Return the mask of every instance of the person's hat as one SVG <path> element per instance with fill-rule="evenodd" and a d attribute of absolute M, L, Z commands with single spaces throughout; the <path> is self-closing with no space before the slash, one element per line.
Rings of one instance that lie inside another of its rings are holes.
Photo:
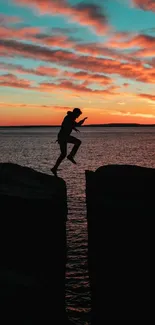
<path fill-rule="evenodd" d="M 74 107 L 73 112 L 78 114 L 82 114 L 81 110 L 79 108 L 75 108 Z"/>

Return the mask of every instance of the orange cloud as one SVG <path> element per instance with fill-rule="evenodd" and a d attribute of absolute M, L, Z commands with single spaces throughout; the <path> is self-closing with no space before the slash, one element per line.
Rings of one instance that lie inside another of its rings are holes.
<path fill-rule="evenodd" d="M 141 34 L 134 36 L 133 36 L 129 34 L 127 38 L 125 39 L 123 38 L 122 40 L 121 36 L 119 39 L 118 35 L 115 35 L 112 39 L 107 42 L 107 46 L 117 49 L 128 49 L 136 47 L 141 48 L 151 48 L 154 46 L 155 48 L 155 37 L 153 36 Z"/>
<path fill-rule="evenodd" d="M 154 12 L 155 10 L 155 1 L 153 0 L 132 0 L 133 4 L 137 7 L 143 10 L 149 10 Z"/>
<path fill-rule="evenodd" d="M 131 84 L 127 83 L 124 83 L 123 86 L 125 87 L 127 87 Z"/>
<path fill-rule="evenodd" d="M 117 95 L 120 93 L 115 93 L 112 91 L 116 89 L 110 88 L 110 87 L 105 90 L 92 89 L 87 87 L 87 83 L 84 82 L 83 84 L 75 84 L 69 81 L 64 81 L 58 84 L 52 83 L 40 83 L 40 85 L 37 90 L 51 92 L 51 90 L 59 90 L 63 89 L 69 91 L 74 91 L 78 93 L 82 93 L 86 94 L 87 93 L 91 95 L 99 95 L 110 96 Z"/>
<path fill-rule="evenodd" d="M 41 28 L 37 27 L 26 27 L 14 28 L 6 26 L 0 26 L 0 38 L 6 39 L 25 40 L 31 40 L 41 44 L 48 45 L 55 47 L 69 48 L 73 48 L 76 44 L 76 40 L 65 35 L 54 35 L 50 36 L 42 32 Z"/>
<path fill-rule="evenodd" d="M 25 74 L 32 74 L 40 76 L 46 76 L 55 77 L 59 75 L 62 71 L 62 70 L 55 68 L 47 66 L 40 66 L 35 69 L 31 69 L 25 68 L 21 65 L 16 64 L 12 64 L 3 62 L 0 62 L 0 69 L 3 70 L 12 70 L 16 72 L 16 73 Z"/>
<path fill-rule="evenodd" d="M 151 57 L 155 56 L 155 47 L 153 48 L 149 48 L 138 50 L 133 52 L 132 55 L 136 56 L 138 58 L 144 58 Z"/>
<path fill-rule="evenodd" d="M 51 105 L 46 105 L 30 104 L 20 103 L 4 102 L 0 102 L 0 108 L 9 108 L 7 107 L 18 109 L 16 108 L 32 109 L 36 108 L 37 109 L 43 109 L 48 108 L 60 111 L 65 111 L 69 109 L 71 109 L 67 106 Z"/>
<path fill-rule="evenodd" d="M 46 66 L 47 67 L 43 66 L 38 66 L 40 67 L 37 67 L 35 71 L 36 71 L 36 75 L 37 74 L 44 76 L 56 77 L 57 76 L 61 73 L 61 70 L 59 69 Z"/>
<path fill-rule="evenodd" d="M 73 62 L 73 66 L 77 68 L 84 69 L 84 67 L 93 72 L 99 72 L 111 74 L 116 74 L 122 77 L 128 78 L 129 79 L 143 82 L 148 83 L 154 83 L 155 81 L 155 69 L 153 68 L 147 69 L 149 68 L 144 67 L 142 63 L 138 62 L 134 64 L 127 63 L 123 63 L 109 59 L 95 58 L 88 56 L 86 57 L 82 56 L 84 57 L 79 57 L 78 61 Z"/>
<path fill-rule="evenodd" d="M 139 97 L 153 101 L 155 101 L 155 95 L 148 94 L 140 93 L 142 94 L 137 94 L 138 98 Z"/>
<path fill-rule="evenodd" d="M 29 40 L 34 39 L 37 33 L 40 33 L 40 28 L 36 27 L 31 27 L 13 28 L 9 28 L 4 26 L 0 26 L 0 38 L 7 39 L 22 39 Z"/>
<path fill-rule="evenodd" d="M 28 58 L 36 59 L 45 61 L 63 63 L 78 59 L 78 57 L 76 54 L 65 51 L 59 50 L 53 50 L 49 48 L 37 45 L 27 44 L 21 43 L 23 42 L 18 42 L 14 40 L 2 40 L 4 39 L 0 40 L 0 51 L 7 53 L 6 52 L 7 48 L 9 51 L 8 55 L 13 56 L 17 56 L 15 55 L 22 56 Z"/>
<path fill-rule="evenodd" d="M 0 86 L 28 89 L 39 91 L 51 92 L 51 90 L 60 91 L 63 89 L 68 91 L 72 91 L 78 93 L 88 93 L 92 95 L 99 95 L 103 94 L 107 96 L 108 95 L 117 95 L 118 93 L 113 92 L 120 87 L 111 86 L 105 90 L 92 89 L 86 86 L 90 85 L 89 84 L 89 81 L 85 80 L 82 84 L 75 84 L 69 81 L 65 80 L 58 84 L 52 83 L 40 83 L 38 87 L 33 87 L 32 83 L 28 80 L 24 79 L 20 79 L 15 76 L 16 75 L 10 74 L 0 75 Z M 39 67 L 38 70 L 38 74 L 42 74 L 46 73 L 47 70 L 49 74 L 48 68 L 44 67 Z M 109 80 L 105 76 L 105 81 L 103 75 L 103 85 L 108 84 L 110 81 L 110 77 Z M 79 73 L 79 78 L 80 76 L 84 77 L 86 74 L 83 75 L 82 73 L 83 72 Z M 100 76 L 95 74 L 95 78 L 99 78 Z M 67 72 L 65 73 L 69 76 Z M 56 69 L 51 69 L 54 70 L 58 70 Z M 90 77 L 91 79 L 91 74 Z"/>
<path fill-rule="evenodd" d="M 69 4 L 67 0 L 46 0 L 42 1 L 34 0 L 12 0 L 16 3 L 21 6 L 22 5 L 26 6 L 31 7 L 38 10 L 40 14 L 62 15 L 68 17 L 69 17 L 70 21 L 73 21 L 79 23 L 80 25 L 87 26 L 94 29 L 98 34 L 103 34 L 107 31 L 108 25 L 107 18 L 105 14 L 102 11 L 99 5 L 91 4 L 85 4 L 84 2 L 80 2 L 79 4 L 72 6 Z"/>
<path fill-rule="evenodd" d="M 0 40 L 0 53 L 6 53 L 11 56 L 22 56 L 27 58 L 31 58 L 50 62 L 76 69 L 85 70 L 95 73 L 117 74 L 118 75 L 129 79 L 143 82 L 148 83 L 155 83 L 155 68 L 151 67 L 149 69 L 145 67 L 142 63 L 137 61 L 134 63 L 126 63 L 115 61 L 117 60 L 106 59 L 99 57 L 94 57 L 72 53 L 67 51 L 50 49 L 46 47 L 38 46 L 40 45 L 24 44 L 24 43 L 11 40 Z"/>
<path fill-rule="evenodd" d="M 96 43 L 91 43 L 89 44 L 83 44 L 75 45 L 74 48 L 77 52 L 83 53 L 90 54 L 94 56 L 104 56 L 119 60 L 120 61 L 122 60 L 132 62 L 134 63 L 138 61 L 138 60 L 130 55 L 121 53 L 121 52 L 116 49 L 106 47 L 110 44 L 108 43 L 107 42 L 107 46 L 103 46 Z"/>
<path fill-rule="evenodd" d="M 48 45 L 65 49 L 66 48 L 73 49 L 78 52 L 82 53 L 86 53 L 95 56 L 105 56 L 120 60 L 123 60 L 131 62 L 135 62 L 138 60 L 130 55 L 124 54 L 119 51 L 105 47 L 96 43 L 82 44 L 77 44 L 78 38 L 77 40 L 72 38 L 65 35 L 54 35 L 50 36 L 41 32 L 41 29 L 38 27 L 30 27 L 16 28 L 0 27 L 0 37 L 4 39 L 24 40 L 28 40 L 35 41 L 35 43 L 43 44 L 43 46 Z"/>
<path fill-rule="evenodd" d="M 53 77 L 57 77 L 61 79 L 65 78 L 69 78 L 73 80 L 80 80 L 86 83 L 87 82 L 88 84 L 93 82 L 101 84 L 102 86 L 107 85 L 112 83 L 114 81 L 109 77 L 104 75 L 98 74 L 92 74 L 82 71 L 81 71 L 74 73 L 70 71 L 64 71 L 60 69 L 47 66 L 40 66 L 35 69 L 27 69 L 21 66 L 22 65 L 12 64 L 7 64 L 3 62 L 1 63 L 0 64 L 0 69 L 3 70 L 12 70 L 17 73 L 24 74 L 32 74 L 40 76 L 47 76 L 53 78 Z"/>
<path fill-rule="evenodd" d="M 49 35 L 39 34 L 41 35 L 37 35 L 32 39 L 36 42 L 38 42 L 55 47 L 67 48 L 71 48 L 70 49 L 75 47 L 76 42 L 72 39 L 65 35 L 47 36 Z"/>
<path fill-rule="evenodd" d="M 31 89 L 31 82 L 29 80 L 23 79 L 18 79 L 15 75 L 11 74 L 8 74 L 4 75 L 0 75 L 0 86 L 13 87 L 18 88 Z"/>
<path fill-rule="evenodd" d="M 68 71 L 64 71 L 63 74 L 64 77 L 68 77 L 72 79 L 75 79 L 82 80 L 89 83 L 92 82 L 96 82 L 101 84 L 102 85 L 107 85 L 112 83 L 114 81 L 111 78 L 100 74 L 92 74 L 82 71 L 77 72 L 75 73 Z"/>
<path fill-rule="evenodd" d="M 117 111 L 110 113 L 110 115 L 116 115 L 128 117 L 128 116 L 131 117 L 139 117 L 146 118 L 150 119 L 155 118 L 155 114 L 139 113 L 123 112 L 124 113 Z"/>

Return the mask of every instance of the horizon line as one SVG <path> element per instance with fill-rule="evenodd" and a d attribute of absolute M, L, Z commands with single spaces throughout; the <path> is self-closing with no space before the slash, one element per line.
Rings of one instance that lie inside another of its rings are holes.
<path fill-rule="evenodd" d="M 130 126 L 155 126 L 154 122 L 153 124 L 139 123 L 98 123 L 96 124 L 88 124 L 80 126 L 81 127 L 100 127 L 117 126 L 123 126 L 121 127 Z M 61 123 L 60 125 L 46 125 L 42 124 L 44 125 L 3 125 L 5 126 L 1 125 L 0 124 L 0 128 L 31 128 L 36 127 L 34 128 L 41 127 L 61 127 Z"/>

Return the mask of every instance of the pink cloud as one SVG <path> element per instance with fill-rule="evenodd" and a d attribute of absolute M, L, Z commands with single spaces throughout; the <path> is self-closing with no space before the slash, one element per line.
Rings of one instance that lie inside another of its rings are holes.
<path fill-rule="evenodd" d="M 110 48 L 104 45 L 96 43 L 81 44 L 77 44 L 77 41 L 65 35 L 56 35 L 49 36 L 42 33 L 41 32 L 40 28 L 36 27 L 29 27 L 18 29 L 14 29 L 10 28 L 0 27 L 0 37 L 8 39 L 9 38 L 23 40 L 31 40 L 44 45 L 66 49 L 73 49 L 80 53 L 84 53 L 89 54 L 95 56 L 105 56 L 120 60 L 134 62 L 138 60 L 131 55 L 124 54 L 117 50 L 117 49 L 129 47 L 139 43 L 140 44 L 140 40 L 139 38 L 143 39 L 143 43 L 141 45 L 152 46 L 154 41 L 154 37 L 144 36 L 142 35 L 126 43 L 114 43 L 116 48 L 116 49 Z M 111 43 L 111 44 L 113 48 L 113 44 Z"/>
<path fill-rule="evenodd" d="M 15 76 L 16 75 L 11 74 L 7 74 L 5 75 L 0 75 L 0 86 L 13 87 L 18 88 L 31 89 L 31 82 L 28 80 L 24 79 L 20 79 Z"/>
<path fill-rule="evenodd" d="M 136 63 L 134 62 L 138 61 L 138 60 L 132 56 L 127 54 L 124 54 L 117 50 L 117 46 L 116 49 L 110 48 L 108 48 L 105 43 L 103 47 L 102 44 L 94 43 L 90 43 L 88 44 L 83 44 L 75 45 L 74 48 L 77 52 L 89 54 L 95 56 L 104 56 L 119 60 L 119 61 L 123 60 Z M 118 47 L 119 49 L 119 46 Z"/>
<path fill-rule="evenodd" d="M 17 56 L 15 55 L 22 56 L 28 58 L 30 58 L 47 61 L 52 62 L 58 62 L 58 63 L 62 62 L 62 63 L 67 61 L 67 62 L 78 59 L 78 57 L 76 54 L 65 51 L 59 50 L 53 50 L 49 48 L 38 45 L 29 44 L 25 44 L 21 42 L 18 42 L 14 40 L 0 40 L 0 50 L 4 51 L 9 50 L 9 54 L 12 55 Z"/>
<path fill-rule="evenodd" d="M 43 43 L 45 45 L 47 45 L 55 47 L 66 48 L 70 48 L 70 49 L 75 47 L 76 43 L 77 42 L 65 35 L 47 36 L 46 35 L 42 37 L 41 33 L 40 35 L 38 35 L 34 36 L 33 40 L 36 42 Z"/>
<path fill-rule="evenodd" d="M 22 5 L 26 6 L 31 7 L 38 10 L 40 14 L 62 15 L 69 17 L 68 23 L 70 21 L 71 21 L 79 23 L 80 25 L 87 26 L 94 29 L 98 34 L 103 34 L 107 31 L 108 25 L 106 14 L 102 13 L 101 7 L 99 5 L 91 4 L 85 4 L 84 2 L 80 2 L 78 5 L 72 6 L 69 4 L 67 0 L 43 0 L 45 1 L 39 0 L 12 0 L 16 3 L 18 3 L 18 5 Z"/>
<path fill-rule="evenodd" d="M 116 49 L 111 49 L 106 46 L 103 46 L 96 43 L 82 44 L 77 45 L 76 40 L 70 38 L 65 35 L 49 36 L 42 33 L 41 34 L 41 29 L 38 27 L 24 27 L 19 29 L 15 28 L 12 28 L 0 27 L 0 37 L 4 39 L 27 40 L 31 40 L 39 43 L 44 45 L 49 45 L 53 47 L 73 49 L 79 53 L 89 54 L 95 56 L 105 56 L 113 58 L 119 60 L 123 60 L 133 62 L 137 61 L 137 59 L 130 55 L 124 54 L 119 51 Z M 60 56 L 60 51 L 59 54 Z"/>
<path fill-rule="evenodd" d="M 92 74 L 88 72 L 81 71 L 77 72 L 65 71 L 61 69 L 51 67 L 47 66 L 39 66 L 35 69 L 27 69 L 20 65 L 16 64 L 8 64 L 3 62 L 1 63 L 0 64 L 0 69 L 6 71 L 10 70 L 16 72 L 14 73 L 27 74 L 33 74 L 39 76 L 47 76 L 52 78 L 55 77 L 59 78 L 61 81 L 66 78 L 69 78 L 73 80 L 79 80 L 85 82 L 85 85 L 87 82 L 87 85 L 94 82 L 104 86 L 104 85 L 108 85 L 112 83 L 113 81 L 111 78 L 102 74 Z"/>
<path fill-rule="evenodd" d="M 0 69 L 3 70 L 9 70 L 13 71 L 17 73 L 24 74 L 32 74 L 40 76 L 46 76 L 55 77 L 59 75 L 62 71 L 63 70 L 47 66 L 40 66 L 35 69 L 31 69 L 25 68 L 21 65 L 16 64 L 12 64 L 3 62 L 0 62 Z"/>
<path fill-rule="evenodd" d="M 130 45 L 133 46 L 148 48 L 149 47 L 155 46 L 155 37 L 153 36 L 140 34 L 136 36 L 130 41 Z"/>
<path fill-rule="evenodd" d="M 0 38 L 7 39 L 26 40 L 30 40 L 36 42 L 34 43 L 38 43 L 55 47 L 69 48 L 73 48 L 76 44 L 76 41 L 72 39 L 65 35 L 56 35 L 49 36 L 45 34 L 43 34 L 41 28 L 37 27 L 25 27 L 15 28 L 4 26 L 0 26 Z"/>
<path fill-rule="evenodd" d="M 4 26 L 0 26 L 0 38 L 7 39 L 22 39 L 27 40 L 34 39 L 37 33 L 40 33 L 40 28 L 36 27 L 25 27 L 18 29 L 20 28 L 9 28 Z"/>
<path fill-rule="evenodd" d="M 141 48 L 150 48 L 153 46 L 155 46 L 155 37 L 153 36 L 141 34 L 137 35 L 132 35 L 126 39 L 118 38 L 118 36 L 111 38 L 113 39 L 107 42 L 107 46 L 117 49 L 128 49 L 136 47 Z"/>
<path fill-rule="evenodd" d="M 88 26 L 92 28 L 92 26 L 97 33 L 98 34 L 105 34 L 109 28 L 107 20 L 107 18 L 104 13 L 103 15 L 101 8 L 97 5 L 93 4 L 87 4 L 89 5 L 83 3 L 79 3 L 75 9 L 73 9 L 73 19 L 82 25 L 84 25 Z"/>
<path fill-rule="evenodd" d="M 0 25 L 2 25 L 15 24 L 21 22 L 21 19 L 19 17 L 15 16 L 10 16 L 2 14 L 0 14 Z"/>
<path fill-rule="evenodd" d="M 39 66 L 40 67 L 36 68 L 36 73 L 41 75 L 44 76 L 56 77 L 60 75 L 58 74 L 60 74 L 62 70 L 60 69 L 55 68 L 51 67 Z"/>
<path fill-rule="evenodd" d="M 63 89 L 69 91 L 74 91 L 77 93 L 82 93 L 91 95 L 104 95 L 106 96 L 113 95 L 111 96 L 116 95 L 120 93 L 114 93 L 113 94 L 112 89 L 108 89 L 108 88 L 105 90 L 92 89 L 87 87 L 87 83 L 84 82 L 83 84 L 75 84 L 69 81 L 64 81 L 58 84 L 52 83 L 40 83 L 40 85 L 37 90 L 51 92 L 51 90 L 59 90 Z"/>
<path fill-rule="evenodd" d="M 132 0 L 133 4 L 137 7 L 143 10 L 155 11 L 155 1 L 153 0 Z"/>
<path fill-rule="evenodd" d="M 10 54 L 8 55 L 31 58 L 54 63 L 76 69 L 87 71 L 94 73 L 115 74 L 128 79 L 140 81 L 144 82 L 155 83 L 155 68 L 146 68 L 141 62 L 129 63 L 124 63 L 114 60 L 106 59 L 98 57 L 94 57 L 82 55 L 77 54 L 66 51 L 58 50 L 52 50 L 48 48 L 35 45 L 27 44 L 11 40 L 0 40 L 0 52 L 5 52 Z"/>
<path fill-rule="evenodd" d="M 113 81 L 110 77 L 99 74 L 92 74 L 82 71 L 77 72 L 75 73 L 68 71 L 64 71 L 63 74 L 64 77 L 68 77 L 72 79 L 75 79 L 82 80 L 88 84 L 93 82 L 98 83 L 100 83 L 102 85 L 107 85 L 112 83 Z"/>

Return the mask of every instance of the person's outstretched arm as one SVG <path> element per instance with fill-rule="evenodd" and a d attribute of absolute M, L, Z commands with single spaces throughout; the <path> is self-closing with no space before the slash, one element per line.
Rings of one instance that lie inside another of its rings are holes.
<path fill-rule="evenodd" d="M 85 118 L 78 122 L 76 122 L 76 126 L 81 126 L 87 118 L 86 116 Z"/>

